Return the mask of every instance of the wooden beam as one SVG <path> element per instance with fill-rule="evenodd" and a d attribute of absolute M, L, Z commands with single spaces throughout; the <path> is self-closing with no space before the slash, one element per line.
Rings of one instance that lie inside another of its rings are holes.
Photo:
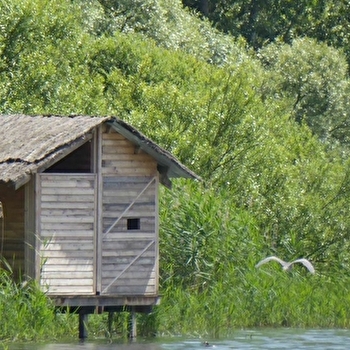
<path fill-rule="evenodd" d="M 126 297 L 120 296 L 100 295 L 70 296 L 59 295 L 55 296 L 49 296 L 53 302 L 57 307 L 89 307 L 104 306 L 105 310 L 108 307 L 119 307 L 134 306 L 138 307 L 143 308 L 151 307 L 160 303 L 160 298 L 158 295 L 154 296 L 134 296 Z"/>
<path fill-rule="evenodd" d="M 115 312 L 112 311 L 108 312 L 108 326 L 109 336 L 111 337 L 112 332 L 112 328 L 113 322 L 114 313 Z"/>
<path fill-rule="evenodd" d="M 168 175 L 169 169 L 167 166 L 162 166 L 158 164 L 157 169 L 159 173 L 159 179 L 160 183 L 164 185 L 166 187 L 170 189 L 172 188 L 172 183 Z"/>
<path fill-rule="evenodd" d="M 30 181 L 25 185 L 25 196 L 24 203 L 25 207 L 24 230 L 24 238 L 25 246 L 24 244 L 25 264 L 25 276 L 35 280 L 36 276 L 36 271 L 35 267 L 36 255 L 38 254 L 37 247 L 37 242 L 38 238 L 36 233 L 35 214 L 35 177 L 32 177 Z"/>
<path fill-rule="evenodd" d="M 135 307 L 132 307 L 131 311 L 131 315 L 130 326 L 129 335 L 130 339 L 135 339 L 137 335 L 137 321 L 136 316 Z"/>
<path fill-rule="evenodd" d="M 97 129 L 95 142 L 96 144 L 95 156 L 96 158 L 96 172 L 97 176 L 96 183 L 96 188 L 95 192 L 96 196 L 95 209 L 95 218 L 96 222 L 95 227 L 95 270 L 96 274 L 95 281 L 96 294 L 100 294 L 102 287 L 102 254 L 103 232 L 103 187 L 102 164 L 102 125 Z"/>
<path fill-rule="evenodd" d="M 87 330 L 86 323 L 87 325 L 88 319 L 88 314 L 83 311 L 79 313 L 79 339 L 86 339 L 88 335 Z"/>

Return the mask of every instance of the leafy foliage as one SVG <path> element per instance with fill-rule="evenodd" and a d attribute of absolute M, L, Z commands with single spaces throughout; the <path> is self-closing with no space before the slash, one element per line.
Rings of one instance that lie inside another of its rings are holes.
<path fill-rule="evenodd" d="M 201 291 L 212 286 L 216 280 L 224 280 L 231 270 L 242 269 L 246 266 L 252 266 L 255 261 L 259 244 L 251 238 L 255 237 L 262 245 L 262 237 L 257 233 L 256 226 L 247 212 L 240 210 L 225 196 L 218 196 L 214 189 L 208 188 L 202 188 L 199 183 L 186 185 L 186 192 L 177 191 L 175 196 L 171 193 L 164 193 L 163 201 L 168 204 L 164 207 L 162 215 L 166 217 L 168 224 L 163 226 L 161 237 L 161 251 L 172 252 L 164 256 L 162 260 L 162 277 L 164 286 L 175 284 L 195 290 Z M 181 182 L 180 189 L 185 185 Z"/>
<path fill-rule="evenodd" d="M 350 60 L 349 19 L 348 13 L 350 5 L 348 1 L 328 0 L 303 0 L 297 1 L 281 0 L 182 0 L 184 5 L 197 11 L 214 23 L 215 27 L 225 33 L 229 33 L 236 37 L 243 36 L 250 46 L 258 49 L 276 41 L 291 44 L 295 39 L 307 37 L 312 38 L 319 42 L 325 43 L 345 52 L 349 64 Z"/>
<path fill-rule="evenodd" d="M 296 2 L 285 0 L 272 1 L 256 0 L 247 1 L 235 0 L 226 0 L 212 1 L 208 0 L 208 11 L 207 15 L 222 31 L 231 33 L 233 35 L 243 35 L 253 47 L 257 48 L 262 46 L 279 38 L 285 42 L 289 43 L 295 38 L 301 35 L 308 35 L 313 34 L 313 29 L 321 22 L 326 9 L 326 4 L 332 1 L 319 0 L 311 1 L 303 0 Z M 184 0 L 184 3 L 194 6 L 190 1 Z"/>
<path fill-rule="evenodd" d="M 260 56 L 270 75 L 270 81 L 275 83 L 266 87 L 271 90 L 267 93 L 275 97 L 290 100 L 290 114 L 298 124 L 305 122 L 316 135 L 323 140 L 334 138 L 342 143 L 348 143 L 349 127 L 349 106 L 348 98 L 349 88 L 348 69 L 345 57 L 338 51 L 324 44 L 318 44 L 315 40 L 307 39 L 299 39 L 294 41 L 292 45 L 271 44 L 260 51 Z"/>
<path fill-rule="evenodd" d="M 101 1 L 16 0 L 0 3 L 0 113 L 90 114 L 99 115 L 114 114 L 128 121 L 175 155 L 204 178 L 204 183 L 176 181 L 172 192 L 161 192 L 161 268 L 163 303 L 151 317 L 161 331 L 184 332 L 197 328 L 205 333 L 211 328 L 215 335 L 234 326 L 281 325 L 348 326 L 347 291 L 349 264 L 349 229 L 348 204 L 349 192 L 348 71 L 345 56 L 334 48 L 307 38 L 293 40 L 311 23 L 317 24 L 318 11 L 325 15 L 327 6 L 318 1 L 294 3 L 281 1 L 283 13 L 268 2 L 238 2 L 224 14 L 222 9 L 231 2 L 217 2 L 216 15 L 240 18 L 228 32 L 242 36 L 256 35 L 257 46 L 263 46 L 257 53 L 249 48 L 244 40 L 225 35 L 212 28 L 209 22 L 182 8 L 179 1 Z M 275 269 L 258 271 L 253 267 L 257 261 L 272 253 L 287 259 L 306 256 L 316 264 L 317 276 L 312 280 L 300 270 L 289 276 Z M 247 6 L 260 5 L 256 18 Z M 265 47 L 265 38 L 274 41 L 278 36 L 280 41 Z M 309 9 L 306 15 L 300 11 L 303 5 Z M 42 331 L 39 314 L 38 334 Z M 254 19 L 255 27 L 247 26 Z M 12 337 L 10 330 L 4 337 Z M 124 325 L 125 318 L 117 321 Z"/>
<path fill-rule="evenodd" d="M 216 64 L 233 63 L 239 54 L 243 59 L 245 55 L 242 44 L 238 41 L 238 43 L 231 37 L 224 35 L 212 27 L 208 21 L 202 20 L 182 7 L 181 1 L 177 0 L 170 2 L 166 0 L 140 0 L 134 1 L 132 6 L 128 0 L 119 1 L 115 0 L 99 0 L 106 12 L 113 20 L 113 29 L 117 30 L 124 33 L 142 33 L 143 36 L 153 40 L 159 45 L 168 49 L 175 50 L 180 50 L 190 54 L 200 59 Z"/>

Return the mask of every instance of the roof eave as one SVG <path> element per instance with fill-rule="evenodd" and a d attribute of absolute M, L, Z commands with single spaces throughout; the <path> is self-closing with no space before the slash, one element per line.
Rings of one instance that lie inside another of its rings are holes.
<path fill-rule="evenodd" d="M 123 121 L 115 117 L 107 122 L 115 130 L 152 157 L 157 161 L 158 165 L 158 170 L 162 169 L 162 173 L 166 173 L 167 177 L 172 178 L 188 178 L 200 180 L 202 179 L 199 176 L 189 169 L 184 165 L 169 152 L 159 146 L 151 140 L 130 125 Z"/>

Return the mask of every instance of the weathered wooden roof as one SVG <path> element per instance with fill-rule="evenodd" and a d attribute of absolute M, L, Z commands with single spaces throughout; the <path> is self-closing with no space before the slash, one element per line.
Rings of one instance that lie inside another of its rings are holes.
<path fill-rule="evenodd" d="M 182 164 L 170 153 L 149 139 L 130 125 L 115 117 L 77 116 L 39 116 L 17 115 L 0 115 L 0 182 L 11 183 L 17 188 L 29 181 L 31 174 L 43 171 L 83 144 L 91 138 L 93 129 L 103 123 L 108 123 L 118 132 L 156 159 L 161 173 L 165 173 L 167 177 L 199 178 L 198 176 Z"/>

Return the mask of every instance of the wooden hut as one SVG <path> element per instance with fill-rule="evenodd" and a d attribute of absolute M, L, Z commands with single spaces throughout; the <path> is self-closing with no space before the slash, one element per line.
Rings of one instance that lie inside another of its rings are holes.
<path fill-rule="evenodd" d="M 97 309 L 108 311 L 129 307 L 141 312 L 149 310 L 159 300 L 158 287 L 158 185 L 171 186 L 171 178 L 179 177 L 197 179 L 197 175 L 180 163 L 176 158 L 128 124 L 114 117 L 0 115 L 0 199 L 2 206 L 0 210 L 0 254 L 12 267 L 16 277 L 24 276 L 38 280 L 42 288 L 58 307 L 79 308 L 82 315 L 90 313 Z"/>

